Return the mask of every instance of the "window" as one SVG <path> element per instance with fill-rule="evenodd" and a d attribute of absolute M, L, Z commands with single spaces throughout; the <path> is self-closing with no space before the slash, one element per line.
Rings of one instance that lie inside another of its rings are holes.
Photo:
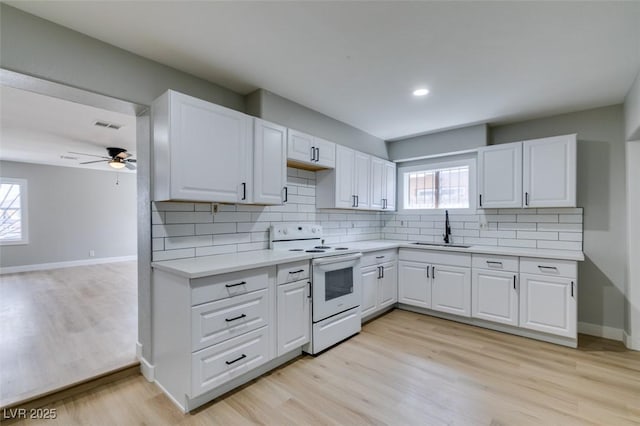
<path fill-rule="evenodd" d="M 401 191 L 403 203 L 402 210 L 426 210 L 449 209 L 469 209 L 476 208 L 473 204 L 475 189 L 475 158 L 426 164 L 408 167 L 403 167 L 399 169 L 402 187 Z"/>
<path fill-rule="evenodd" d="M 0 244 L 28 244 L 27 221 L 27 181 L 23 179 L 4 178 L 0 178 Z"/>

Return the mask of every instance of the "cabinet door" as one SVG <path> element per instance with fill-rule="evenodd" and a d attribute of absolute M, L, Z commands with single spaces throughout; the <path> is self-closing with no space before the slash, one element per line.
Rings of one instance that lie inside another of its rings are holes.
<path fill-rule="evenodd" d="M 307 280 L 302 280 L 289 284 L 285 284 L 278 286 L 277 297 L 277 329 L 278 357 L 309 342 L 310 338 L 310 293 L 309 285 Z"/>
<path fill-rule="evenodd" d="M 410 305 L 428 308 L 432 306 L 431 294 L 430 265 L 424 263 L 401 261 L 398 264 L 398 302 Z"/>
<path fill-rule="evenodd" d="M 254 169 L 253 202 L 259 204 L 282 204 L 283 200 L 284 190 L 286 183 L 286 149 L 287 145 L 286 134 L 286 128 L 284 127 L 255 118 L 254 121 Z"/>
<path fill-rule="evenodd" d="M 398 300 L 398 270 L 396 262 L 387 262 L 382 265 L 382 278 L 381 276 L 378 297 L 378 307 L 383 308 L 396 303 Z"/>
<path fill-rule="evenodd" d="M 524 168 L 523 173 L 523 187 L 525 198 L 525 207 L 576 207 L 576 134 L 569 135 L 525 141 L 523 159 Z"/>
<path fill-rule="evenodd" d="M 520 291 L 520 327 L 572 338 L 576 338 L 577 316 L 577 292 L 576 281 L 568 278 L 546 276 L 520 273 L 521 286 Z"/>
<path fill-rule="evenodd" d="M 372 266 L 361 269 L 362 279 L 362 295 L 361 314 L 363 318 L 376 311 L 378 300 L 378 290 L 380 271 L 379 266 Z"/>
<path fill-rule="evenodd" d="M 396 209 L 396 164 L 392 162 L 384 162 L 384 178 L 385 182 L 384 201 L 385 199 L 383 208 L 386 210 L 393 211 L 397 210 Z"/>
<path fill-rule="evenodd" d="M 376 157 L 371 157 L 371 193 L 370 208 L 374 210 L 384 210 L 384 199 L 386 196 L 386 176 L 385 161 Z"/>
<path fill-rule="evenodd" d="M 315 160 L 316 165 L 321 166 L 328 168 L 334 168 L 336 159 L 336 144 L 334 143 L 320 138 L 314 137 L 314 145 L 316 149 L 316 153 Z"/>
<path fill-rule="evenodd" d="M 471 277 L 470 268 L 439 265 L 433 265 L 432 270 L 432 309 L 453 314 L 470 317 L 471 315 Z"/>
<path fill-rule="evenodd" d="M 514 326 L 518 326 L 518 307 L 517 274 L 512 272 L 498 271 L 494 271 L 474 268 L 472 275 L 472 317 L 510 325 Z"/>
<path fill-rule="evenodd" d="M 251 165 L 252 117 L 227 108 L 174 92 L 170 92 L 170 118 L 169 129 L 170 137 L 171 199 L 196 201 L 247 202 L 249 190 Z"/>
<path fill-rule="evenodd" d="M 336 183 L 335 181 L 336 189 L 336 208 L 350 208 L 355 207 L 354 178 L 354 173 L 355 151 L 337 144 L 336 149 L 336 166 L 335 171 Z"/>
<path fill-rule="evenodd" d="M 361 209 L 370 209 L 370 192 L 371 156 L 357 151 L 355 152 L 354 173 L 354 194 L 357 196 L 356 201 L 356 208 Z"/>
<path fill-rule="evenodd" d="M 522 208 L 522 143 L 518 142 L 481 148 L 478 152 L 478 194 L 480 208 Z"/>
<path fill-rule="evenodd" d="M 291 160 L 307 163 L 314 163 L 313 159 L 315 158 L 315 148 L 313 144 L 313 136 L 303 133 L 293 129 L 288 129 L 287 139 L 287 158 Z"/>

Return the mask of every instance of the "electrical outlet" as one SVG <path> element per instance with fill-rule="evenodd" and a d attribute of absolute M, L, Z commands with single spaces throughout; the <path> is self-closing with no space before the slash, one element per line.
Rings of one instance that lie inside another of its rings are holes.
<path fill-rule="evenodd" d="M 218 213 L 218 208 L 219 208 L 218 204 L 212 203 L 211 208 L 212 208 L 211 211 L 213 214 Z"/>
<path fill-rule="evenodd" d="M 355 223 L 351 222 L 351 228 L 355 228 Z"/>
<path fill-rule="evenodd" d="M 89 250 L 89 257 L 95 257 L 95 251 L 93 250 Z"/>
<path fill-rule="evenodd" d="M 401 221 L 401 227 L 405 226 L 404 225 L 404 221 L 402 219 Z"/>

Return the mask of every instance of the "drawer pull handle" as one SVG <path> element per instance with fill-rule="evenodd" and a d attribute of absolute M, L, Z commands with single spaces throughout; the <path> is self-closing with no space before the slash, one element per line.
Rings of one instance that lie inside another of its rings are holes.
<path fill-rule="evenodd" d="M 305 271 L 303 270 L 305 269 L 299 269 L 301 270 L 294 271 L 290 271 L 289 274 L 297 274 Z"/>
<path fill-rule="evenodd" d="M 230 322 L 238 320 L 246 317 L 246 314 L 243 314 L 233 318 L 229 318 L 225 319 L 226 322 Z"/>
<path fill-rule="evenodd" d="M 571 281 L 571 297 L 574 297 L 574 281 Z"/>
<path fill-rule="evenodd" d="M 242 354 L 241 356 L 231 361 L 225 361 L 226 364 L 229 365 L 233 364 L 247 357 L 247 355 L 246 354 Z"/>
<path fill-rule="evenodd" d="M 490 265 L 494 265 L 503 266 L 503 263 L 499 261 L 491 261 L 487 260 L 486 263 Z"/>
<path fill-rule="evenodd" d="M 376 256 L 376 259 L 381 259 L 386 257 L 383 255 L 379 256 Z"/>
<path fill-rule="evenodd" d="M 246 284 L 246 281 L 243 281 L 238 283 L 232 284 L 226 284 L 225 286 L 226 288 L 230 288 Z"/>
<path fill-rule="evenodd" d="M 516 289 L 516 275 L 514 275 L 513 282 L 513 287 L 515 291 Z"/>
<path fill-rule="evenodd" d="M 538 268 L 543 269 L 543 270 L 546 269 L 557 271 L 557 267 L 551 266 L 538 265 Z"/>

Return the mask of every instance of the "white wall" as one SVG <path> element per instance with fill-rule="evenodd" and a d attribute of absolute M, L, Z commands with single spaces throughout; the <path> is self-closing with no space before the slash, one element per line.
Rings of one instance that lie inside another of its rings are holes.
<path fill-rule="evenodd" d="M 626 320 L 625 329 L 627 346 L 640 351 L 640 140 L 627 142 L 626 146 L 627 150 L 627 191 L 628 237 L 627 241 L 628 247 L 627 292 Z"/>
<path fill-rule="evenodd" d="M 136 175 L 129 173 L 119 173 L 119 185 L 115 185 L 117 172 L 1 161 L 0 166 L 0 176 L 26 179 L 28 187 L 28 211 L 29 243 L 25 245 L 12 245 L 0 246 L 0 266 L 5 267 L 86 260 L 91 260 L 88 250 L 94 250 L 96 259 L 114 257 L 135 256 L 137 248 L 136 219 Z"/>
<path fill-rule="evenodd" d="M 579 279 L 580 293 L 578 311 L 579 321 L 597 326 L 611 327 L 621 332 L 624 326 L 627 250 L 626 246 L 627 234 L 626 207 L 624 115 L 622 105 L 606 107 L 499 126 L 491 127 L 491 143 L 502 143 L 572 133 L 578 133 L 577 206 L 584 208 L 584 243 L 585 261 L 579 263 Z"/>
<path fill-rule="evenodd" d="M 628 141 L 640 139 L 640 71 L 625 98 L 624 108 L 625 114 L 625 120 L 626 138 Z"/>
<path fill-rule="evenodd" d="M 387 142 L 390 160 L 405 160 L 446 153 L 475 149 L 479 147 L 487 145 L 487 135 L 488 129 L 486 124 L 480 124 L 471 126 L 418 136 Z"/>

